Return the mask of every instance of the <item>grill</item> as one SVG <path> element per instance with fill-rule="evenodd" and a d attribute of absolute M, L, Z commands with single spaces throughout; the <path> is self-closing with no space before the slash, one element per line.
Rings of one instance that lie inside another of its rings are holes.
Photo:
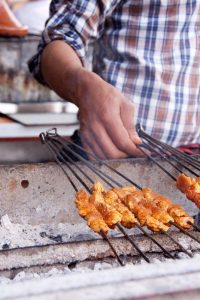
<path fill-rule="evenodd" d="M 70 156 L 70 153 L 74 157 L 80 160 L 85 164 L 87 168 L 99 177 L 108 187 L 112 188 L 116 186 L 119 187 L 123 187 L 119 180 L 103 172 L 91 162 L 87 160 L 70 147 L 71 145 L 80 150 L 85 151 L 82 147 L 76 145 L 75 143 L 67 141 L 58 134 L 56 128 L 51 131 L 47 132 L 47 134 L 42 133 L 41 138 L 42 142 L 46 145 L 65 174 L 72 185 L 75 192 L 78 192 L 78 182 L 76 185 L 69 175 L 69 171 L 73 174 L 79 183 L 90 193 L 91 190 L 87 181 L 91 184 L 95 183 L 94 179 L 81 169 L 73 160 Z M 108 169 L 112 171 L 113 175 L 117 175 L 122 178 L 126 180 L 128 184 L 131 184 L 135 186 L 140 190 L 142 190 L 142 187 L 121 172 L 117 171 L 106 163 L 99 160 L 90 153 L 85 153 L 93 158 L 100 164 L 105 165 Z M 125 237 L 143 258 L 149 263 L 151 262 L 146 255 L 141 250 L 137 245 L 132 237 L 129 236 L 123 227 L 119 224 L 117 224 L 117 227 Z M 139 230 L 162 250 L 164 254 L 173 259 L 176 258 L 167 250 L 151 235 L 143 228 L 138 224 L 136 226 Z M 120 265 L 124 265 L 124 262 L 122 261 L 107 235 L 101 231 L 101 235 L 107 242 L 112 250 Z M 161 233 L 165 235 L 170 239 L 179 247 L 181 251 L 185 252 L 190 258 L 193 255 L 185 249 L 184 246 L 174 239 L 171 235 L 164 231 Z M 185 230 L 174 222 L 170 224 L 178 229 L 184 234 L 188 236 L 200 245 L 200 240 L 193 236 L 191 232 Z M 189 158 L 185 158 L 181 159 L 188 163 L 190 162 L 191 166 L 195 168 L 196 157 L 195 159 Z M 147 136 L 145 134 L 141 129 L 139 125 L 138 128 L 139 133 L 143 138 Z M 194 224 L 190 223 L 196 231 L 200 232 L 200 230 L 198 226 Z M 151 149 L 149 144 L 148 146 L 145 141 L 142 146 Z M 167 159 L 170 164 L 181 172 L 182 171 L 178 168 Z M 180 158 L 179 152 L 175 150 L 175 153 L 178 158 Z M 78 171 L 83 175 L 84 179 L 79 176 Z M 187 170 L 188 170 L 194 174 L 194 172 L 186 166 Z M 159 163 L 158 165 L 168 173 Z M 172 177 L 172 178 L 176 180 L 174 176 L 169 173 Z M 161 149 L 161 151 L 164 147 L 163 144 Z M 149 159 L 152 157 L 148 155 Z M 180 164 L 185 167 L 181 162 Z M 177 161 L 177 158 L 174 159 Z M 165 147 L 167 148 L 167 144 Z M 149 136 L 148 139 L 149 142 Z"/>
<path fill-rule="evenodd" d="M 0 249 L 0 267 L 1 275 L 12 278 L 23 272 L 48 272 L 49 268 L 53 266 L 59 269 L 63 269 L 67 266 L 71 271 L 87 265 L 100 264 L 108 264 L 115 269 L 100 271 L 105 280 L 97 279 L 101 274 L 95 269 L 85 282 L 84 280 L 85 274 L 68 275 L 67 285 L 63 278 L 58 278 L 57 285 L 53 288 L 52 279 L 48 278 L 49 286 L 48 290 L 44 288 L 44 293 L 66 290 L 67 295 L 73 296 L 72 290 L 76 289 L 81 291 L 97 289 L 107 291 L 120 282 L 124 289 L 128 289 L 128 282 L 134 282 L 136 289 L 123 294 L 115 295 L 116 300 L 122 298 L 127 299 L 134 295 L 138 297 L 149 296 L 153 294 L 167 294 L 163 281 L 163 272 L 173 281 L 176 277 L 185 279 L 185 285 L 179 284 L 180 294 L 184 290 L 195 290 L 200 287 L 193 278 L 199 278 L 200 268 L 197 259 L 190 257 L 199 252 L 199 244 L 200 236 L 197 217 L 194 229 L 187 231 L 181 231 L 173 225 L 168 233 L 153 234 L 142 227 L 127 230 L 120 226 L 114 230 L 107 236 L 100 236 L 92 232 L 78 215 L 74 203 L 75 192 L 81 188 L 90 191 L 91 185 L 97 180 L 101 180 L 107 188 L 129 184 L 136 185 L 139 190 L 143 186 L 149 186 L 155 190 L 177 200 L 192 216 L 197 215 L 198 209 L 181 194 L 176 190 L 171 177 L 165 175 L 155 162 L 159 164 L 175 178 L 178 170 L 167 161 L 174 163 L 172 156 L 159 158 L 155 156 L 147 159 L 129 159 L 121 161 L 102 162 L 96 159 L 94 163 L 87 160 L 73 150 L 80 147 L 71 143 L 58 135 L 57 130 L 53 130 L 41 135 L 41 139 L 52 155 L 59 168 L 53 163 L 32 165 L 0 166 L 1 185 L 0 196 L 2 200 L 0 236 L 1 240 Z M 141 288 L 150 277 L 152 278 L 151 286 L 158 280 L 154 290 L 149 288 L 144 292 Z M 0 299 L 12 298 L 10 288 L 3 287 Z M 26 284 L 30 295 L 38 294 L 36 283 Z M 154 264 L 156 258 L 162 261 L 167 260 L 163 271 L 159 271 L 159 266 Z M 189 274 L 194 283 L 190 287 L 186 285 L 187 280 L 184 274 Z M 178 259 L 183 256 L 188 257 L 187 262 Z M 21 291 L 16 295 L 25 297 L 25 292 Z M 78 155 L 80 162 L 74 162 L 73 158 Z M 113 297 L 108 293 L 109 298 L 99 296 L 99 299 L 109 299 Z M 19 289 L 24 283 L 14 283 Z M 172 283 L 170 293 L 176 290 Z M 116 268 L 117 264 L 126 266 L 122 268 Z M 158 292 L 158 284 L 164 287 Z M 144 261 L 145 265 L 135 265 L 138 263 Z M 12 207 L 15 200 L 15 211 Z M 182 170 L 183 166 L 177 166 Z M 94 277 L 94 282 L 90 279 Z"/>

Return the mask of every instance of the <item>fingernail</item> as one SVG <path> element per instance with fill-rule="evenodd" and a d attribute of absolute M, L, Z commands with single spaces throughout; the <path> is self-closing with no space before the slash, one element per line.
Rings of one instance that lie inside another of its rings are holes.
<path fill-rule="evenodd" d="M 138 135 L 134 135 L 132 138 L 132 141 L 137 144 L 141 144 L 142 142 L 142 141 Z"/>

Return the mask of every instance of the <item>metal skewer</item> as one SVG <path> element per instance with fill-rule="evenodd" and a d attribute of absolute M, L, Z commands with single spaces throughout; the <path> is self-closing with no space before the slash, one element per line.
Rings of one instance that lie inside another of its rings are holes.
<path fill-rule="evenodd" d="M 145 151 L 144 150 L 142 146 L 138 145 L 137 147 L 151 160 L 160 168 L 171 178 L 172 178 L 172 180 L 176 181 L 176 178 L 169 172 L 155 159 Z"/>
<path fill-rule="evenodd" d="M 45 138 L 45 137 L 44 133 L 41 133 L 40 136 L 40 138 L 43 144 L 47 144 L 46 145 L 56 161 L 59 166 L 60 166 L 64 173 L 67 177 L 69 181 L 73 187 L 76 193 L 77 191 L 78 193 L 78 188 L 76 187 L 74 183 L 71 179 L 71 178 L 66 171 L 61 162 L 59 159 L 59 154 L 58 156 L 56 155 L 55 154 L 51 147 L 50 146 L 47 142 Z"/>
<path fill-rule="evenodd" d="M 48 148 L 54 156 L 54 157 L 56 160 L 56 161 L 62 169 L 72 185 L 76 193 L 79 190 L 73 182 L 69 175 L 66 171 L 62 165 L 62 164 L 59 159 L 59 156 L 56 155 L 58 154 L 54 152 L 55 150 L 50 143 L 46 140 L 44 135 L 42 133 L 41 135 L 41 139 L 44 144 L 46 144 Z M 102 230 L 100 233 L 102 237 L 106 240 L 114 254 L 121 266 L 125 265 L 124 264 L 120 258 L 111 242 L 107 236 Z M 72 168 L 69 168 L 71 172 L 75 175 L 77 179 L 81 179 L 80 183 L 81 182 L 85 188 L 87 187 L 87 191 L 89 189 L 78 175 L 76 174 Z M 65 160 L 65 164 L 68 166 L 66 167 L 70 167 L 70 166 Z M 62 157 L 61 160 L 62 162 Z"/>
<path fill-rule="evenodd" d="M 87 154 L 94 158 L 98 163 L 105 166 L 116 174 L 120 176 L 120 177 L 124 179 L 128 182 L 132 184 L 136 187 L 141 190 L 142 188 L 138 184 L 122 173 L 112 167 L 107 163 L 106 162 L 99 159 L 92 153 L 86 150 L 82 147 L 78 145 L 70 140 L 65 140 L 64 138 L 57 134 L 59 138 L 60 139 L 64 141 L 62 142 L 69 144 L 67 145 L 72 145 L 78 149 L 85 152 Z"/>
<path fill-rule="evenodd" d="M 136 224 L 136 228 L 137 226 L 143 233 L 145 235 L 155 243 L 167 256 L 173 259 L 175 259 L 175 257 L 167 250 L 158 242 L 157 243 L 156 239 L 149 234 L 138 224 Z"/>
<path fill-rule="evenodd" d="M 124 263 L 119 256 L 116 251 L 110 240 L 107 236 L 102 230 L 100 233 L 105 240 L 106 240 L 113 252 L 118 261 L 121 266 L 124 266 Z"/>
<path fill-rule="evenodd" d="M 171 255 L 170 254 L 167 250 L 165 250 L 163 246 L 158 243 L 155 239 L 150 236 L 151 235 L 146 234 L 147 238 L 148 237 L 158 246 L 169 256 L 171 256 L 172 259 L 174 257 Z M 139 248 L 139 247 L 134 244 L 136 243 L 133 243 L 132 239 L 130 240 L 129 238 L 129 240 L 136 250 L 141 254 L 142 252 Z M 94 172 L 93 167 L 92 169 L 89 163 L 88 168 Z M 145 257 L 146 262 L 148 259 L 143 252 L 142 256 Z M 74 151 L 72 149 L 71 151 L 72 155 L 75 155 Z M 102 177 L 102 180 L 105 181 L 105 179 L 106 178 Z M 119 226 L 121 231 L 121 226 L 118 223 L 119 228 Z M 93 182 L 91 181 L 95 182 L 92 179 L 89 181 Z M 82 172 L 83 175 L 86 175 L 84 174 L 86 173 Z M 50 141 L 51 141 L 51 137 L 50 139 L 47 140 Z M 89 187 L 87 187 L 87 190 L 89 190 Z M 146 231 L 142 230 L 143 233 Z M 77 179 L 77 176 L 73 173 L 76 177 Z M 137 228 L 142 228 L 138 225 L 139 227 Z M 126 237 L 128 236 L 126 233 Z M 86 184 L 85 182 L 84 187 Z M 57 148 L 56 148 L 57 150 L 59 149 Z M 119 184 L 120 186 L 122 185 L 120 184 Z M 62 154 L 63 156 L 63 151 Z M 82 161 L 82 156 L 81 159 Z M 123 233 L 124 234 L 125 230 Z M 55 147 L 55 144 L 54 145 Z M 84 160 L 83 161 L 84 163 Z"/>
<path fill-rule="evenodd" d="M 190 237 L 190 238 L 194 240 L 198 243 L 200 244 L 200 241 L 189 232 L 184 229 L 175 223 L 174 222 L 170 222 L 171 224 L 177 228 L 186 235 Z"/>
<path fill-rule="evenodd" d="M 189 221 L 187 223 L 190 225 L 199 232 L 200 232 L 200 228 L 196 225 Z"/>
<path fill-rule="evenodd" d="M 184 168 L 188 171 L 195 176 L 197 176 L 199 175 L 190 168 L 184 164 L 179 161 L 178 159 L 171 155 L 169 160 L 169 155 L 167 155 L 166 151 L 164 151 L 161 147 L 158 151 L 155 147 L 156 146 L 154 142 L 148 141 L 148 143 L 143 141 L 143 144 L 145 147 L 147 149 L 154 152 L 164 159 L 170 165 L 180 173 L 183 173 L 183 171 L 175 164 L 170 161 L 173 160 L 180 166 Z"/>
<path fill-rule="evenodd" d="M 58 141 L 62 144 L 63 147 L 66 147 L 67 152 L 68 151 L 76 157 L 81 161 L 96 174 L 100 177 L 100 175 L 103 177 L 105 177 L 115 184 L 116 185 L 120 187 L 121 187 L 121 184 L 117 181 L 113 179 L 113 178 L 106 174 L 105 174 L 97 168 L 89 161 L 85 159 L 80 155 L 73 151 L 69 146 L 63 145 L 63 143 L 62 141 Z M 113 185 L 111 186 L 111 183 L 110 185 L 111 187 L 114 187 Z"/>
<path fill-rule="evenodd" d="M 118 229 L 120 230 L 129 241 L 138 252 L 145 260 L 145 262 L 146 260 L 149 264 L 150 262 L 149 258 L 145 255 L 135 243 L 133 239 L 127 234 L 123 227 L 119 224 L 117 224 Z"/>
<path fill-rule="evenodd" d="M 192 258 L 194 256 L 189 252 L 188 252 L 186 248 L 178 242 L 170 235 L 166 232 L 164 231 L 161 232 L 166 235 L 178 246 L 179 246 L 180 249 L 190 257 Z"/>
<path fill-rule="evenodd" d="M 67 166 L 66 161 L 66 160 L 70 161 L 74 167 L 78 169 L 78 171 L 82 173 L 91 183 L 94 183 L 94 180 L 89 177 L 81 168 L 77 168 L 77 163 L 76 165 L 69 156 L 63 149 L 63 148 L 69 150 L 70 153 L 78 158 L 91 170 L 100 177 L 100 174 L 102 180 L 112 187 L 114 186 L 108 182 L 106 182 L 107 180 L 108 179 L 115 183 L 116 185 L 121 187 L 121 184 L 117 181 L 102 172 L 91 163 L 83 158 L 69 147 L 69 143 L 65 140 L 61 142 L 60 139 L 64 139 L 63 138 L 59 136 L 56 131 L 56 135 L 54 132 L 54 134 L 48 133 L 47 136 L 46 140 L 48 140 L 48 144 L 49 146 L 49 142 L 53 146 L 56 151 L 57 155 L 57 163 L 58 161 L 58 156 L 62 162 L 65 163 L 67 167 L 71 165 L 69 163 Z M 139 229 L 159 247 L 163 250 L 168 257 L 174 258 L 169 251 L 168 251 L 161 245 L 150 235 L 139 225 L 136 225 Z M 108 165 L 108 164 L 97 159 L 97 163 L 98 162 L 105 165 L 114 172 L 125 179 L 130 182 L 130 180 L 133 185 L 136 185 L 135 182 L 131 181 L 129 178 L 113 168 Z M 134 247 L 143 257 L 146 256 L 141 254 L 143 252 L 134 244 L 136 243 L 131 243 Z M 195 240 L 195 238 L 194 237 L 190 235 L 184 230 L 180 227 L 176 226 L 181 231 L 185 234 L 188 235 Z M 80 179 L 84 182 L 80 177 L 78 178 L 77 177 L 77 172 L 73 171 L 72 166 L 70 170 L 73 173 L 78 180 Z M 179 247 L 181 247 L 184 252 L 187 251 L 184 247 L 174 240 Z M 75 144 L 76 146 L 82 150 L 84 150 L 83 148 Z M 143 189 L 138 185 L 136 186 L 140 189 Z M 89 187 L 85 184 L 87 186 L 87 190 L 90 191 Z M 128 237 L 130 242 L 130 238 L 127 234 L 126 238 Z M 59 165 L 62 166 L 61 162 Z M 189 255 L 191 253 L 186 253 Z M 145 259 L 147 261 L 148 259 L 149 258 Z M 73 141 L 72 144 L 74 144 Z M 175 177 L 174 178 L 176 181 Z"/>
<path fill-rule="evenodd" d="M 140 124 L 137 124 L 136 127 L 137 132 L 139 136 L 148 141 L 153 141 L 158 148 L 160 148 L 164 149 L 172 154 L 173 154 L 181 160 L 185 162 L 190 164 L 194 168 L 199 171 L 200 171 L 200 161 L 199 161 L 193 157 L 190 156 L 186 154 L 181 153 L 180 151 L 156 139 L 149 135 L 141 128 Z"/>

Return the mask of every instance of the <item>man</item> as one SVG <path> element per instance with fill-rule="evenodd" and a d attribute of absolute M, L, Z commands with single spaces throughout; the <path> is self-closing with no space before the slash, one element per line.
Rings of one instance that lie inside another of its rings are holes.
<path fill-rule="evenodd" d="M 50 15 L 39 46 L 37 55 L 30 61 L 29 67 L 37 79 L 54 90 L 64 99 L 72 101 L 79 107 L 81 138 L 85 147 L 103 159 L 108 158 L 119 158 L 131 155 L 141 155 L 136 145 L 141 142 L 135 131 L 134 123 L 140 123 L 149 134 L 174 146 L 200 142 L 200 102 L 199 98 L 200 74 L 200 40 L 199 36 L 200 20 L 200 1 L 184 0 L 149 1 L 131 0 L 55 0 L 51 2 Z M 85 65 L 85 53 L 90 40 L 94 40 L 93 72 L 86 70 Z"/>

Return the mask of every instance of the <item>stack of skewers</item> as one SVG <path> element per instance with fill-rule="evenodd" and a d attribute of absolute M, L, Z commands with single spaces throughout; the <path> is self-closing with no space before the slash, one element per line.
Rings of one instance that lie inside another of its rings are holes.
<path fill-rule="evenodd" d="M 102 232 L 107 233 L 111 227 L 113 230 L 118 223 L 129 229 L 135 227 L 136 223 L 142 226 L 147 226 L 148 229 L 154 232 L 167 232 L 172 224 L 175 224 L 185 229 L 189 229 L 195 221 L 180 205 L 175 204 L 168 198 L 160 194 L 154 192 L 148 188 L 143 188 L 142 190 L 138 190 L 133 186 L 128 186 L 120 188 L 113 188 L 105 192 L 103 185 L 99 182 L 96 182 L 92 187 L 90 196 L 84 189 L 77 192 L 75 202 L 80 215 L 87 220 L 88 226 L 94 231 L 98 233 Z"/>
<path fill-rule="evenodd" d="M 86 159 L 79 154 L 79 150 L 84 151 L 82 147 L 71 141 L 65 139 L 58 134 L 56 129 L 53 129 L 48 132 L 40 135 L 41 140 L 48 148 L 63 171 L 76 192 L 75 203 L 78 209 L 80 216 L 86 220 L 89 227 L 95 232 L 101 235 L 107 242 L 121 265 L 123 264 L 120 258 L 107 235 L 110 229 L 119 229 L 137 251 L 148 263 L 150 261 L 124 229 L 124 227 L 128 229 L 135 227 L 141 231 L 150 239 L 169 257 L 174 259 L 174 256 L 168 251 L 151 235 L 143 228 L 145 226 L 154 233 L 162 233 L 169 237 L 179 248 L 189 256 L 193 255 L 187 251 L 184 246 L 177 242 L 168 232 L 172 225 L 176 227 L 183 233 L 200 244 L 199 240 L 187 230 L 192 227 L 198 231 L 200 231 L 199 227 L 194 223 L 194 219 L 181 207 L 168 198 L 147 188 L 143 188 L 134 181 L 124 174 L 115 169 L 106 162 L 101 161 L 92 154 L 86 151 L 86 153 L 96 160 L 96 165 Z M 178 188 L 189 196 L 192 201 L 198 206 L 199 193 L 198 189 L 199 179 L 191 179 L 188 184 L 188 179 L 181 174 L 178 179 L 176 178 L 166 170 L 164 170 L 176 183 Z M 72 159 L 71 155 L 82 162 L 86 167 L 109 187 L 106 191 L 100 182 L 95 182 L 94 177 L 88 174 Z M 101 171 L 97 164 L 103 165 L 115 174 L 128 182 L 129 186 L 124 186 L 117 180 L 113 177 Z M 151 157 L 152 160 L 163 169 L 164 169 L 155 159 Z M 77 183 L 82 185 L 84 189 L 79 190 Z M 75 183 L 71 175 L 78 181 Z M 180 169 L 174 166 L 181 173 Z M 167 161 L 172 165 L 171 161 Z"/>

